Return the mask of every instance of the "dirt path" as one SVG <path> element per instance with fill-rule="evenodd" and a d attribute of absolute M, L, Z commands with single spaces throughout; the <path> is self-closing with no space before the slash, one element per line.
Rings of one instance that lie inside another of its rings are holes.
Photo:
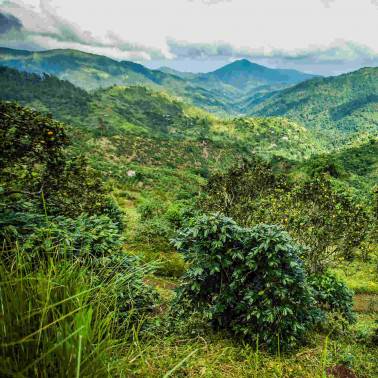
<path fill-rule="evenodd" d="M 365 312 L 369 313 L 374 312 L 378 312 L 378 294 L 356 294 L 354 297 L 354 310 L 357 312 Z"/>

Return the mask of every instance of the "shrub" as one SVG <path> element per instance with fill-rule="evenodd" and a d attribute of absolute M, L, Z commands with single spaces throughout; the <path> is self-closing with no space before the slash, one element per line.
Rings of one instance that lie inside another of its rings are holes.
<path fill-rule="evenodd" d="M 140 213 L 142 222 L 139 223 L 137 228 L 135 240 L 147 244 L 154 249 L 172 249 L 169 241 L 174 235 L 177 229 L 180 228 L 188 217 L 188 214 L 191 209 L 189 204 L 185 201 L 177 202 L 167 205 L 167 208 L 163 208 L 162 205 L 155 201 L 148 201 L 148 200 L 141 203 L 138 207 L 138 212 Z"/>
<path fill-rule="evenodd" d="M 94 215 L 107 214 L 122 230 L 123 224 L 122 213 L 111 200 L 101 179 L 96 171 L 90 167 L 84 156 L 71 156 L 72 150 L 68 150 L 69 143 L 65 125 L 54 120 L 49 116 L 9 102 L 0 102 L 0 218 L 6 217 L 7 226 L 17 228 L 18 220 L 12 223 L 11 218 L 12 213 L 47 214 L 53 216 L 61 216 L 76 218 L 83 213 Z"/>
<path fill-rule="evenodd" d="M 309 282 L 313 289 L 314 289 L 315 297 L 318 307 L 325 311 L 341 317 L 350 323 L 355 322 L 355 317 L 353 311 L 353 291 L 348 288 L 345 284 L 334 275 L 328 272 L 321 274 L 313 275 L 309 278 Z"/>
<path fill-rule="evenodd" d="M 138 224 L 136 232 L 135 241 L 147 244 L 149 245 L 149 247 L 155 250 L 170 248 L 169 239 L 172 234 L 172 230 L 169 223 L 162 217 L 157 216 Z"/>
<path fill-rule="evenodd" d="M 125 214 L 121 207 L 118 204 L 113 198 L 109 197 L 106 202 L 102 210 L 102 213 L 110 218 L 114 224 L 116 224 L 117 227 L 120 232 L 125 230 L 125 228 L 127 224 L 127 219 L 125 219 Z"/>
<path fill-rule="evenodd" d="M 279 341 L 283 347 L 291 347 L 303 338 L 306 332 L 312 328 L 316 320 L 320 320 L 320 312 L 316 309 L 312 291 L 307 282 L 303 264 L 299 257 L 302 249 L 293 242 L 289 235 L 278 226 L 258 225 L 251 229 L 239 227 L 233 220 L 222 215 L 217 214 L 209 216 L 203 215 L 192 220 L 187 228 L 180 230 L 173 244 L 184 253 L 184 258 L 190 263 L 190 267 L 184 277 L 186 282 L 179 288 L 178 301 L 190 301 L 192 307 L 201 310 L 211 321 L 216 328 L 226 329 L 235 334 L 247 337 L 257 337 L 270 348 L 276 348 Z"/>
<path fill-rule="evenodd" d="M 137 210 L 140 215 L 142 221 L 145 221 L 151 219 L 156 216 L 160 215 L 163 211 L 163 209 L 162 204 L 155 200 L 149 198 L 147 199 L 143 199 L 139 205 L 137 206 Z"/>
<path fill-rule="evenodd" d="M 67 218 L 62 216 L 50 219 L 42 226 L 35 229 L 31 234 L 27 236 L 23 244 L 23 250 L 32 256 L 46 256 L 76 257 L 89 258 L 106 256 L 116 252 L 121 247 L 122 242 L 117 225 L 112 222 L 108 217 L 103 215 L 97 216 L 90 216 L 83 214 L 75 219 Z"/>

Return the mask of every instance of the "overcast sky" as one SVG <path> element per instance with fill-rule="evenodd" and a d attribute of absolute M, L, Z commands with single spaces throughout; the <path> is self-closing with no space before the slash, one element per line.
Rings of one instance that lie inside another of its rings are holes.
<path fill-rule="evenodd" d="M 34 50 L 61 48 L 72 48 L 104 55 L 117 59 L 138 61 L 150 67 L 168 66 L 187 71 L 209 71 L 236 59 L 244 58 L 273 67 L 295 68 L 303 71 L 325 74 L 334 74 L 351 70 L 364 66 L 378 66 L 378 0 L 105 0 L 0 0 L 0 46 Z"/>

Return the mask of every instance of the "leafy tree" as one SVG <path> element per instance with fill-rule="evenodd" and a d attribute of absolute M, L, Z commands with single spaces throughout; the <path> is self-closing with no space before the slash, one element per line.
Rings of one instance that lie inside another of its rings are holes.
<path fill-rule="evenodd" d="M 342 255 L 347 258 L 352 258 L 354 251 L 366 237 L 371 219 L 368 211 L 361 205 L 355 202 L 351 196 L 335 187 L 331 178 L 326 174 L 316 175 L 305 182 L 292 183 L 288 178 L 280 174 L 275 173 L 270 165 L 255 158 L 252 162 L 243 164 L 231 169 L 226 173 L 216 175 L 210 179 L 199 205 L 206 211 L 219 211 L 233 218 L 243 225 L 252 226 L 260 223 L 281 224 L 295 239 L 309 247 L 306 252 L 306 261 L 311 271 L 319 271 L 324 270 L 328 263 L 337 256 Z"/>
<path fill-rule="evenodd" d="M 55 216 L 62 215 L 73 218 L 77 217 L 84 212 L 90 215 L 106 214 L 115 222 L 121 231 L 123 225 L 121 212 L 107 194 L 103 184 L 96 173 L 91 169 L 83 158 L 69 156 L 68 151 L 69 142 L 64 125 L 52 119 L 49 115 L 45 115 L 14 103 L 0 102 L 0 197 L 1 201 L 0 214 L 1 233 L 2 237 L 8 237 L 10 229 L 12 233 L 30 233 L 37 224 L 41 224 L 41 214 Z"/>

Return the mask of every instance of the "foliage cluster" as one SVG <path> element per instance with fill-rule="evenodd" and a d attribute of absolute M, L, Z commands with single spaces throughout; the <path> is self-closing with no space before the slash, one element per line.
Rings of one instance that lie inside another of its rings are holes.
<path fill-rule="evenodd" d="M 108 194 L 102 181 L 81 157 L 71 156 L 65 126 L 48 116 L 12 103 L 0 102 L 0 133 L 1 139 L 0 170 L 0 238 L 2 247 L 0 251 L 0 310 L 0 337 L 2 341 L 0 351 L 0 376 L 52 375 L 57 376 L 104 376 L 112 370 L 111 350 L 115 350 L 126 341 L 137 337 L 144 316 L 153 312 L 157 299 L 157 292 L 144 282 L 145 276 L 152 271 L 149 266 L 142 266 L 135 260 L 124 255 L 122 251 L 122 239 L 123 217 L 121 211 Z"/>
<path fill-rule="evenodd" d="M 261 223 L 280 224 L 297 240 L 306 245 L 309 249 L 305 252 L 306 258 L 306 263 L 312 271 L 323 271 L 335 257 L 353 258 L 355 249 L 360 247 L 369 234 L 372 221 L 371 212 L 367 207 L 353 199 L 345 190 L 339 190 L 328 174 L 317 174 L 303 182 L 299 181 L 292 183 L 289 177 L 275 172 L 271 165 L 258 159 L 242 163 L 224 174 L 217 174 L 210 178 L 204 193 L 201 205 L 205 210 L 222 212 L 244 225 L 250 226 Z"/>
<path fill-rule="evenodd" d="M 13 103 L 0 102 L 0 128 L 1 150 L 0 163 L 1 167 L 0 178 L 1 215 L 2 231 L 14 227 L 19 227 L 18 233 L 28 233 L 43 215 L 60 216 L 75 218 L 86 212 L 90 216 L 103 214 L 109 216 L 121 231 L 123 226 L 121 211 L 107 193 L 103 184 L 92 168 L 90 169 L 82 157 L 69 156 L 67 149 L 69 143 L 64 125 L 55 121 L 50 117 Z M 28 219 L 32 222 L 29 226 L 24 221 Z"/>
<path fill-rule="evenodd" d="M 350 309 L 352 301 L 351 294 L 340 281 L 325 276 L 320 279 L 314 279 L 315 287 L 308 279 L 301 256 L 302 250 L 280 226 L 260 224 L 252 228 L 242 228 L 231 219 L 219 214 L 212 214 L 192 219 L 187 227 L 180 230 L 174 242 L 176 247 L 184 253 L 184 258 L 191 264 L 184 278 L 184 284 L 179 288 L 178 301 L 189 300 L 189 306 L 202 312 L 212 323 L 217 328 L 230 330 L 234 334 L 249 338 L 259 337 L 260 342 L 275 350 L 281 347 L 292 347 L 303 339 L 325 316 L 321 310 L 334 311 L 338 310 L 351 321 Z"/>

